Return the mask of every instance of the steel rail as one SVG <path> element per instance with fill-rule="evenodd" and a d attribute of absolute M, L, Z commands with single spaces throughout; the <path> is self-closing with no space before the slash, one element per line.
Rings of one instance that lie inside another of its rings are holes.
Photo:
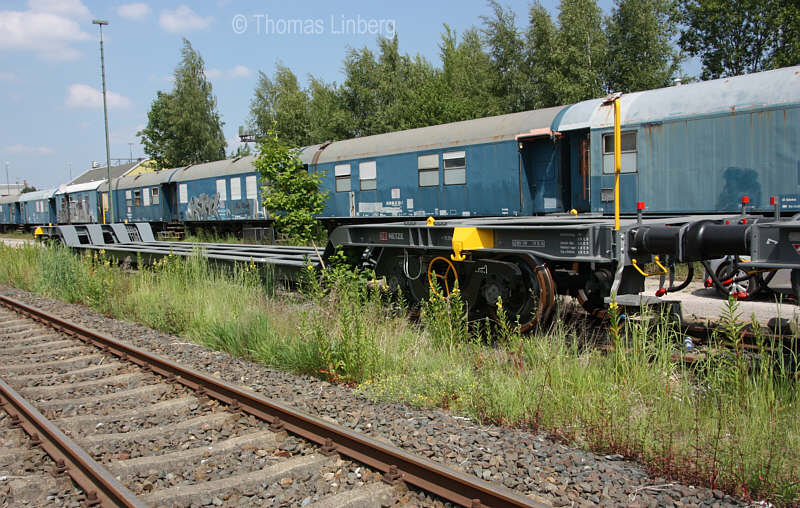
<path fill-rule="evenodd" d="M 147 506 L 115 478 L 113 474 L 98 463 L 3 380 L 0 378 L 0 398 L 3 409 L 11 415 L 12 423 L 19 425 L 31 436 L 33 444 L 41 446 L 47 454 L 51 456 L 56 463 L 56 468 L 52 473 L 56 475 L 68 474 L 87 493 L 86 506 L 102 505 L 108 507 L 118 507 L 143 508 Z"/>
<path fill-rule="evenodd" d="M 136 363 L 145 369 L 164 376 L 170 381 L 180 383 L 204 396 L 226 403 L 232 408 L 268 421 L 273 429 L 282 429 L 322 446 L 323 453 L 338 453 L 382 472 L 386 481 L 393 482 L 402 481 L 462 506 L 477 507 L 540 507 L 547 506 L 510 490 L 451 469 L 425 458 L 415 456 L 395 446 L 386 444 L 342 426 L 328 422 L 253 392 L 120 341 L 98 331 L 84 328 L 72 322 L 0 294 L 0 304 L 6 307 L 126 360 Z"/>

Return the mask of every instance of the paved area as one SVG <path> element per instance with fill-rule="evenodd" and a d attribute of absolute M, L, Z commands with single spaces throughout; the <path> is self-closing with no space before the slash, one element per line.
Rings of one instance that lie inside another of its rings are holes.
<path fill-rule="evenodd" d="M 31 239 L 27 239 L 9 238 L 0 237 L 0 241 L 7 246 L 14 247 L 20 247 L 24 245 L 32 244 L 35 242 Z"/>
<path fill-rule="evenodd" d="M 768 291 L 760 295 L 753 301 L 743 301 L 737 302 L 742 321 L 750 321 L 753 315 L 761 325 L 766 326 L 775 318 L 785 319 L 789 321 L 800 320 L 800 307 L 789 297 L 790 291 L 788 284 L 783 284 L 781 280 L 776 280 L 773 286 L 773 293 Z M 718 321 L 727 304 L 727 299 L 721 296 L 712 288 L 705 288 L 701 280 L 695 280 L 683 291 L 668 294 L 665 299 L 672 301 L 676 300 L 681 302 L 684 321 L 710 322 Z M 653 296 L 658 286 L 658 282 L 656 278 L 647 280 L 644 294 Z"/>

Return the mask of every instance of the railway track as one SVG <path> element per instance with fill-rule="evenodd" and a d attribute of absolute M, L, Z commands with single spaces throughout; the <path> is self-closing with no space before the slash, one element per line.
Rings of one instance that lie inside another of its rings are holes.
<path fill-rule="evenodd" d="M 530 499 L 344 428 L 269 400 L 257 394 L 49 314 L 9 298 L 0 296 L 0 400 L 2 404 L 0 466 L 18 478 L 5 494 L 14 503 L 71 505 L 80 500 L 86 505 L 119 506 L 248 506 L 252 505 L 369 506 L 417 504 L 417 488 L 450 503 L 468 506 L 542 506 Z"/>

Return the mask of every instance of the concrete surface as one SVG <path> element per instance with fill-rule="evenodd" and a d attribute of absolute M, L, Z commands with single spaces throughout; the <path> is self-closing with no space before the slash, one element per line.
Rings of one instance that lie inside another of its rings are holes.
<path fill-rule="evenodd" d="M 714 322 L 718 321 L 727 304 L 727 299 L 717 294 L 715 288 L 705 288 L 701 280 L 695 280 L 683 291 L 667 294 L 663 299 L 673 301 L 681 301 L 683 319 L 687 321 L 703 322 L 708 321 Z M 788 289 L 778 284 L 775 292 L 766 291 L 758 296 L 755 301 L 738 301 L 738 308 L 742 321 L 750 321 L 753 315 L 760 324 L 766 326 L 772 318 L 781 318 L 791 321 L 800 319 L 800 307 L 786 296 L 789 294 Z M 658 278 L 647 279 L 643 294 L 653 296 L 658 286 Z"/>

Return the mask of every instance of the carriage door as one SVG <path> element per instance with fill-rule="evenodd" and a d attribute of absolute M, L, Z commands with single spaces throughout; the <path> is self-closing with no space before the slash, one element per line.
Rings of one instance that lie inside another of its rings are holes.
<path fill-rule="evenodd" d="M 562 154 L 562 171 L 569 180 L 569 186 L 565 190 L 565 210 L 574 209 L 581 213 L 590 211 L 591 188 L 590 141 L 588 130 L 576 132 L 569 133 L 563 141 Z"/>
<path fill-rule="evenodd" d="M 636 213 L 636 205 L 638 184 L 637 149 L 637 130 L 622 130 L 621 134 L 621 160 L 620 183 L 620 212 L 625 213 Z M 613 131 L 602 133 L 602 155 L 601 200 L 603 213 L 614 213 L 614 146 Z"/>
<path fill-rule="evenodd" d="M 57 220 L 57 215 L 56 198 L 52 197 L 47 200 L 48 211 L 47 220 L 48 224 L 51 224 L 51 221 Z"/>
<path fill-rule="evenodd" d="M 563 211 L 562 194 L 559 171 L 560 153 L 559 146 L 553 143 L 548 135 L 521 141 L 521 152 L 523 171 L 521 182 L 521 190 L 524 214 L 530 213 L 535 214 L 558 211 Z"/>
<path fill-rule="evenodd" d="M 177 187 L 177 183 L 161 184 L 162 194 L 163 194 L 162 207 L 165 212 L 164 217 L 164 221 L 167 222 L 176 221 L 178 216 L 177 197 L 178 199 Z"/>

